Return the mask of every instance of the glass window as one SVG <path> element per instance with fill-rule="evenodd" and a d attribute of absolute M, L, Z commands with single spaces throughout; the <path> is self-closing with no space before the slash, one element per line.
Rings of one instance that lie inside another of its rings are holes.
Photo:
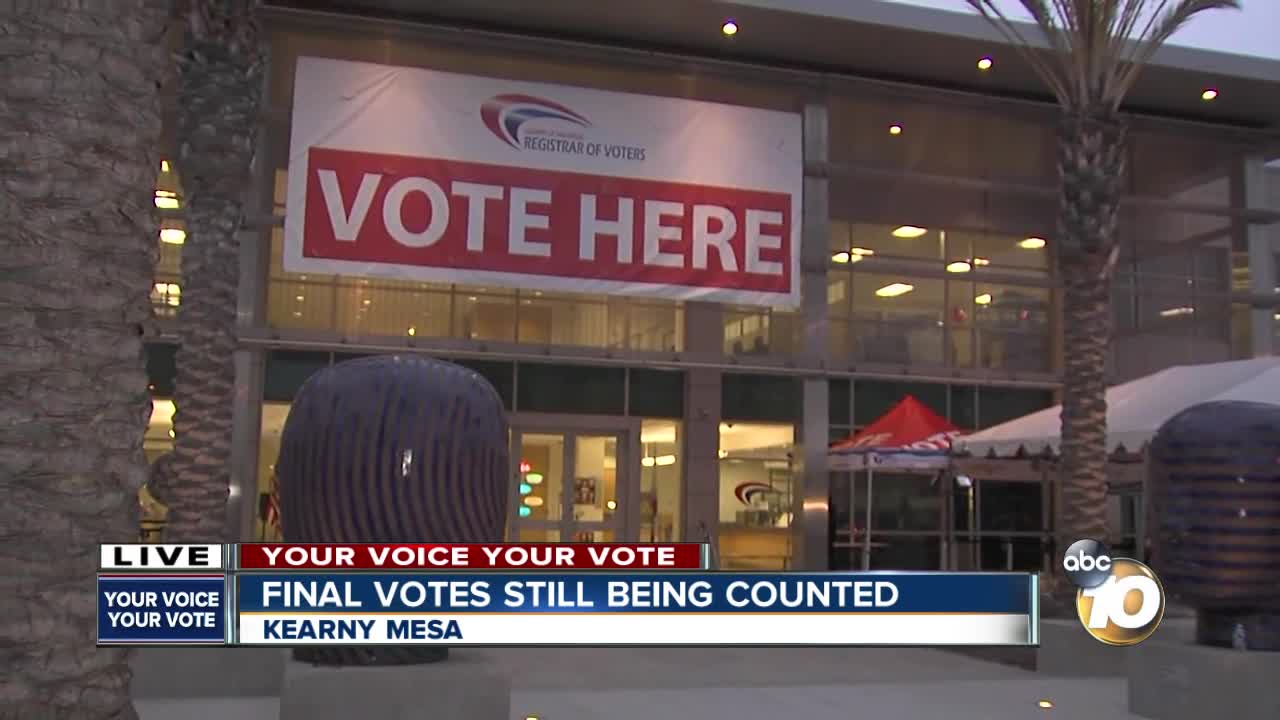
<path fill-rule="evenodd" d="M 154 398 L 152 402 L 152 408 L 144 438 L 144 452 L 148 463 L 152 463 L 161 456 L 172 451 L 174 443 L 173 416 L 175 412 L 175 406 L 172 398 Z"/>
<path fill-rule="evenodd" d="M 1253 357 L 1252 307 L 1242 304 L 1234 304 L 1231 311 L 1232 358 L 1237 359 L 1245 359 Z M 1276 312 L 1277 329 L 1280 329 L 1280 312 Z"/>
<path fill-rule="evenodd" d="M 949 418 L 952 423 L 963 430 L 970 431 L 974 430 L 978 427 L 976 403 L 977 391 L 976 387 L 952 385 L 949 389 L 950 396 L 949 407 Z"/>
<path fill-rule="evenodd" d="M 829 423 L 834 426 L 851 424 L 851 402 L 852 382 L 848 379 L 837 378 L 828 380 Z"/>
<path fill-rule="evenodd" d="M 144 347 L 149 392 L 156 397 L 172 397 L 176 381 L 176 354 L 178 349 L 177 345 L 165 343 L 147 343 Z"/>
<path fill-rule="evenodd" d="M 330 365 L 329 353 L 274 350 L 269 352 L 266 361 L 264 387 L 264 398 L 269 401 L 291 401 L 305 381 L 317 372 Z"/>
<path fill-rule="evenodd" d="M 621 347 L 624 339 L 620 334 L 611 334 L 610 329 L 625 327 L 621 304 L 612 304 L 603 296 L 558 294 L 536 291 L 521 293 L 516 339 L 520 343 L 607 347 Z"/>
<path fill-rule="evenodd" d="M 972 316 L 976 334 L 975 356 L 977 367 L 1023 372 L 1048 372 L 1051 366 L 1050 347 L 1050 294 L 1048 289 L 978 282 L 972 286 Z"/>
<path fill-rule="evenodd" d="M 474 371 L 490 383 L 494 388 L 502 400 L 503 406 L 509 411 L 513 409 L 514 372 L 514 364 L 506 362 L 463 358 L 449 361 Z"/>
<path fill-rule="evenodd" d="M 979 388 L 978 404 L 980 428 L 990 427 L 1055 405 L 1052 390 L 990 386 Z"/>
<path fill-rule="evenodd" d="M 661 370 L 634 368 L 628 371 L 628 413 L 633 416 L 657 418 L 680 418 L 684 415 L 685 377 L 684 371 Z"/>
<path fill-rule="evenodd" d="M 890 539 L 876 537 L 877 530 L 941 532 L 941 496 L 940 498 L 934 474 L 911 474 L 895 473 L 889 476 L 877 476 L 872 485 L 872 519 L 871 526 L 873 541 L 894 542 Z M 865 523 L 865 518 L 854 518 L 860 527 Z"/>
<path fill-rule="evenodd" d="M 894 258 L 937 261 L 945 258 L 945 231 L 913 223 L 909 217 L 900 224 L 877 224 L 849 223 L 850 233 L 847 247 L 842 249 L 850 255 L 842 260 L 848 264 L 856 264 L 868 258 Z M 841 257 L 832 257 L 838 264 Z"/>
<path fill-rule="evenodd" d="M 525 412 L 569 413 L 623 415 L 625 411 L 625 391 L 626 373 L 623 368 L 590 366 L 576 366 L 529 363 L 517 367 L 517 410 Z"/>
<path fill-rule="evenodd" d="M 683 467 L 681 423 L 677 421 L 644 419 L 641 428 L 642 457 L 641 462 L 641 542 L 674 542 L 680 540 L 682 533 L 682 493 Z"/>
<path fill-rule="evenodd" d="M 764 310 L 749 308 L 727 308 L 724 313 L 725 332 L 724 339 L 725 344 L 724 351 L 726 355 L 742 355 L 759 354 L 788 355 L 798 352 L 802 346 L 801 327 L 801 317 L 798 313 L 773 310 Z"/>
<path fill-rule="evenodd" d="M 257 522 L 257 529 L 259 540 L 272 541 L 281 539 L 280 528 L 269 508 L 270 498 L 276 487 L 275 468 L 279 456 L 282 434 L 291 406 L 288 402 L 265 402 L 262 408 L 261 431 L 260 437 L 257 484 L 258 491 L 256 495 L 258 505 Z"/>
<path fill-rule="evenodd" d="M 799 415 L 801 399 L 799 380 L 793 377 L 774 375 L 758 375 L 726 373 L 722 376 L 721 417 L 727 420 L 762 421 L 792 421 Z"/>
<path fill-rule="evenodd" d="M 941 416 L 947 417 L 948 390 L 946 385 L 935 383 L 906 382 L 875 380 L 856 380 L 854 387 L 854 423 L 859 426 L 864 426 L 877 420 L 909 395 L 913 396 Z"/>
<path fill-rule="evenodd" d="M 790 424 L 725 423 L 720 425 L 719 445 L 720 467 L 719 517 L 720 521 L 719 544 L 721 564 L 726 569 L 785 569 L 789 566 L 792 549 L 789 530 L 792 518 L 795 427 Z"/>
<path fill-rule="evenodd" d="M 610 315 L 625 313 L 627 332 L 626 347 L 632 350 L 656 352 L 679 352 L 684 350 L 684 309 L 681 303 L 667 302 L 643 301 L 632 299 L 610 298 Z M 616 346 L 611 339 L 611 347 Z"/>
<path fill-rule="evenodd" d="M 853 351 L 855 362 L 903 365 L 944 365 L 942 345 L 945 301 L 945 284 L 942 280 L 870 273 L 854 273 L 852 314 Z"/>
<path fill-rule="evenodd" d="M 1014 235 L 990 233 L 967 233 L 949 237 L 947 244 L 955 259 L 969 262 L 973 265 L 997 268 L 1017 268 L 1047 272 L 1049 265 L 1049 242 L 1044 235 L 1030 234 Z"/>

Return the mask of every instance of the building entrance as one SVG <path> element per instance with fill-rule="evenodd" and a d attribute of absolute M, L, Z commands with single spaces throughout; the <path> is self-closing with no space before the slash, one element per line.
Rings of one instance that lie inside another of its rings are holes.
<path fill-rule="evenodd" d="M 640 422 L 627 419 L 518 416 L 512 417 L 511 454 L 514 471 L 508 537 L 516 542 L 637 542 L 640 522 L 639 456 Z"/>

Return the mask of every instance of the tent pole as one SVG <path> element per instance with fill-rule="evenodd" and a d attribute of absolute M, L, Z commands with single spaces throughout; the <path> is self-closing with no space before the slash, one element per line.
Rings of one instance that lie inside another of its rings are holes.
<path fill-rule="evenodd" d="M 871 558 L 871 532 L 872 510 L 872 491 L 874 472 L 872 467 L 868 464 L 867 472 L 866 509 L 865 513 L 866 517 L 864 532 L 864 542 L 862 564 L 864 570 L 870 570 Z"/>

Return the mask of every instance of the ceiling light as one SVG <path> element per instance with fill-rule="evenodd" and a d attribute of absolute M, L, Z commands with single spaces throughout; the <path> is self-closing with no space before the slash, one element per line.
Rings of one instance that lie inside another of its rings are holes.
<path fill-rule="evenodd" d="M 1208 88 L 1202 91 L 1201 97 L 1203 101 L 1213 101 L 1218 97 L 1219 93 L 1217 89 L 1212 88 Z"/>
<path fill-rule="evenodd" d="M 407 330 L 407 335 L 412 336 L 416 335 L 416 328 L 411 326 Z"/>
<path fill-rule="evenodd" d="M 892 283 L 876 290 L 875 294 L 880 297 L 890 298 L 900 296 L 910 292 L 914 289 L 913 285 L 902 283 Z"/>
<path fill-rule="evenodd" d="M 169 433 L 169 437 L 171 438 L 175 438 L 176 434 L 174 430 L 170 428 Z"/>
<path fill-rule="evenodd" d="M 523 502 L 526 505 L 530 507 L 541 507 L 544 503 L 543 498 L 533 495 L 524 497 Z"/>
<path fill-rule="evenodd" d="M 732 19 L 728 19 L 722 24 L 721 31 L 726 36 L 733 36 L 737 34 L 739 28 L 736 22 Z"/>
<path fill-rule="evenodd" d="M 641 463 L 643 467 L 653 467 L 655 463 L 653 457 L 643 457 Z"/>
<path fill-rule="evenodd" d="M 617 504 L 615 500 L 608 500 L 606 503 L 606 508 L 609 510 L 616 510 Z"/>
<path fill-rule="evenodd" d="M 910 239 L 920 237 L 928 232 L 926 228 L 917 227 L 915 226 L 905 225 L 897 228 L 892 231 L 892 235 L 899 238 Z"/>
<path fill-rule="evenodd" d="M 721 448 L 718 452 L 718 456 L 721 460 L 728 456 L 728 451 Z M 1280 315 L 1277 315 L 1277 318 L 1280 319 Z"/>
<path fill-rule="evenodd" d="M 850 253 L 844 252 L 839 252 L 832 255 L 832 261 L 838 263 L 848 263 L 850 260 Z"/>
<path fill-rule="evenodd" d="M 164 228 L 160 230 L 160 240 L 165 243 L 179 245 L 184 244 L 186 235 L 184 230 L 177 228 Z"/>
<path fill-rule="evenodd" d="M 870 256 L 875 254 L 874 250 L 866 248 L 856 247 L 850 248 L 850 254 L 858 256 Z"/>
<path fill-rule="evenodd" d="M 977 66 L 979 70 L 985 71 L 990 69 L 993 65 L 993 60 L 989 57 L 983 57 L 977 62 Z"/>
<path fill-rule="evenodd" d="M 367 299 L 363 300 L 363 305 L 367 305 L 366 306 L 371 304 L 371 300 L 370 299 Z"/>
<path fill-rule="evenodd" d="M 1054 703 L 1050 700 L 1046 699 L 1040 699 L 1037 704 L 1039 708 L 1044 709 L 1050 709 L 1054 707 Z"/>
<path fill-rule="evenodd" d="M 675 464 L 676 460 L 676 455 L 661 455 L 654 458 L 654 464 L 658 466 L 669 466 Z"/>
<path fill-rule="evenodd" d="M 975 297 L 974 302 L 979 305 L 989 305 L 992 301 L 992 295 L 988 293 L 984 293 Z"/>
<path fill-rule="evenodd" d="M 1160 311 L 1160 315 L 1163 317 L 1174 317 L 1183 315 L 1194 314 L 1194 308 L 1190 307 L 1182 306 L 1178 307 L 1168 308 Z"/>
<path fill-rule="evenodd" d="M 1046 243 L 1044 239 L 1036 237 L 1028 237 L 1018 243 L 1018 246 L 1024 249 L 1040 249 L 1045 247 Z"/>
<path fill-rule="evenodd" d="M 973 258 L 974 266 L 986 266 L 990 265 L 990 260 L 985 258 L 977 257 Z"/>
<path fill-rule="evenodd" d="M 156 207 L 162 209 L 177 209 L 180 205 L 179 201 L 174 193 L 167 191 L 156 191 L 154 201 Z"/>
<path fill-rule="evenodd" d="M 894 124 L 889 127 L 889 133 L 892 135 L 900 135 L 903 131 L 902 125 Z"/>
<path fill-rule="evenodd" d="M 531 472 L 526 474 L 525 481 L 532 485 L 536 485 L 542 483 L 545 477 L 541 473 Z"/>
<path fill-rule="evenodd" d="M 970 271 L 971 267 L 970 263 L 965 261 L 956 261 L 948 264 L 946 267 L 947 272 L 954 273 L 965 273 Z"/>
<path fill-rule="evenodd" d="M 170 172 L 170 163 L 166 160 L 161 160 L 161 172 L 166 173 Z"/>
<path fill-rule="evenodd" d="M 301 302 L 305 299 L 303 295 L 297 295 L 295 299 L 297 300 L 295 301 Z"/>

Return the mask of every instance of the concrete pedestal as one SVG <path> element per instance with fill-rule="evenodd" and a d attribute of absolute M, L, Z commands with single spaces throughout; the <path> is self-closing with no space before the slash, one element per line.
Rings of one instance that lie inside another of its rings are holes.
<path fill-rule="evenodd" d="M 280 720 L 349 720 L 353 718 L 375 718 L 382 720 L 509 720 L 511 701 L 510 677 L 493 663 L 476 654 L 461 650 L 452 650 L 448 661 L 425 665 L 370 667 L 318 667 L 290 660 L 286 665 L 283 691 L 280 702 Z"/>
<path fill-rule="evenodd" d="M 1190 640 L 1153 638 L 1129 650 L 1127 661 L 1129 709 L 1132 713 L 1155 720 L 1203 720 L 1207 718 L 1229 718 L 1233 720 L 1274 720 L 1280 717 L 1280 652 L 1239 651 L 1195 645 Z"/>
<path fill-rule="evenodd" d="M 1078 620 L 1042 619 L 1041 624 L 1041 642 L 1036 654 L 1036 670 L 1043 674 L 1058 676 L 1087 677 L 1123 677 L 1126 671 L 1126 660 L 1136 648 L 1123 648 L 1108 646 L 1092 638 L 1084 629 Z M 1165 618 L 1149 642 L 1159 639 L 1182 641 L 1190 641 L 1194 635 L 1194 618 Z"/>

